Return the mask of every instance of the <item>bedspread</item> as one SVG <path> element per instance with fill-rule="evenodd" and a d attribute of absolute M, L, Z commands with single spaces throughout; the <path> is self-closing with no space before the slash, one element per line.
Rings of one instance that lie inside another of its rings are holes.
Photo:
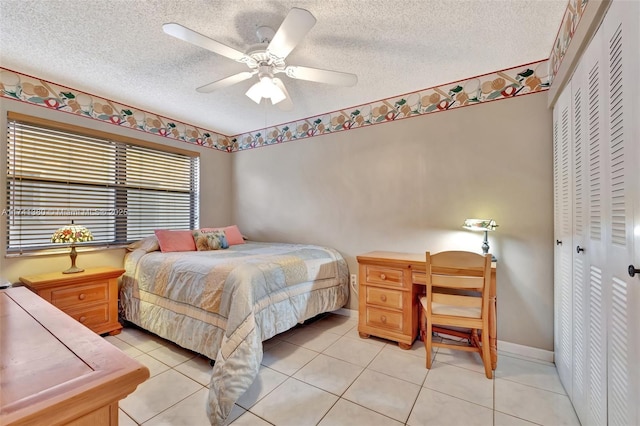
<path fill-rule="evenodd" d="M 212 425 L 223 425 L 235 402 L 253 382 L 258 373 L 262 357 L 262 342 L 306 319 L 344 306 L 348 297 L 348 269 L 345 261 L 339 253 L 333 249 L 311 245 L 252 242 L 233 246 L 225 250 L 164 253 L 157 251 L 134 250 L 126 257 L 121 293 L 121 311 L 124 318 L 158 335 L 215 360 L 207 409 Z"/>

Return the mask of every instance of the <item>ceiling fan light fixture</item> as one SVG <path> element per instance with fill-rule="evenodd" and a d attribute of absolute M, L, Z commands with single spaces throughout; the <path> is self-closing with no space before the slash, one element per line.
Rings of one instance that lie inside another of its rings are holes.
<path fill-rule="evenodd" d="M 272 104 L 276 104 L 286 98 L 285 93 L 276 85 L 271 76 L 267 75 L 260 75 L 260 81 L 251 86 L 251 88 L 245 93 L 248 97 L 258 104 L 261 102 L 262 98 L 266 98 L 270 99 Z"/>
<path fill-rule="evenodd" d="M 251 87 L 245 94 L 252 100 L 256 103 L 258 104 L 260 103 L 263 96 L 262 97 L 262 92 L 260 84 L 260 82 L 258 82 L 251 86 Z"/>
<path fill-rule="evenodd" d="M 273 105 L 274 105 L 280 102 L 286 98 L 286 96 L 284 92 L 274 83 L 273 79 L 270 79 L 270 88 L 271 92 L 270 99 Z"/>

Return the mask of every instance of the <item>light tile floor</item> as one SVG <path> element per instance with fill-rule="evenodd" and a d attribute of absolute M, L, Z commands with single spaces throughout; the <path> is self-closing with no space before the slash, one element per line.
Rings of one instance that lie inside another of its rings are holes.
<path fill-rule="evenodd" d="M 531 360 L 501 352 L 494 380 L 487 380 L 478 354 L 438 349 L 431 371 L 425 368 L 425 351 L 422 341 L 417 341 L 410 350 L 402 350 L 394 343 L 376 338 L 362 339 L 358 336 L 356 320 L 341 315 L 329 314 L 320 319 L 295 328 L 264 342 L 264 355 L 259 376 L 251 387 L 238 401 L 230 417 L 232 426 L 265 425 L 319 425 L 323 426 L 352 425 L 493 425 L 497 426 L 556 425 L 580 425 L 575 412 L 560 382 L 554 364 Z M 190 426 L 209 425 L 205 409 L 211 368 L 207 359 L 134 327 L 125 327 L 120 335 L 105 338 L 148 367 L 152 376 L 120 403 L 119 425 L 177 425 Z"/>

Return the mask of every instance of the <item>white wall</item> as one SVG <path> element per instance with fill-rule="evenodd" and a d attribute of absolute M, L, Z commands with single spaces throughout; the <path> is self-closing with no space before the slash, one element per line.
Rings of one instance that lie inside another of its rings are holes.
<path fill-rule="evenodd" d="M 4 172 L 0 177 L 0 188 L 6 188 L 6 170 L 7 112 L 11 111 L 98 130 L 157 143 L 200 152 L 200 183 L 201 187 L 200 206 L 200 222 L 202 226 L 223 226 L 231 223 L 231 211 L 230 207 L 231 189 L 228 183 L 231 172 L 232 155 L 223 152 L 175 141 L 133 130 L 103 123 L 99 121 L 6 99 L 0 97 L 0 160 L 4 166 Z M 6 257 L 6 217 L 0 216 L 0 280 L 7 280 L 11 282 L 18 282 L 20 276 L 56 271 L 66 269 L 70 264 L 68 253 L 52 255 Z M 83 268 L 102 266 L 122 267 L 125 249 L 116 249 L 88 251 L 79 250 L 77 265 Z M 0 212 L 6 208 L 6 196 L 1 196 L 0 201 Z"/>
<path fill-rule="evenodd" d="M 500 227 L 489 236 L 492 253 L 498 257 L 497 283 L 498 291 L 498 336 L 499 340 L 553 351 L 553 220 L 551 112 L 546 108 L 547 95 L 543 92 L 535 94 L 328 135 L 240 152 L 233 155 L 232 213 L 242 232 L 256 240 L 315 243 L 334 247 L 346 257 L 352 272 L 357 272 L 356 255 L 373 250 L 416 252 L 462 249 L 480 252 L 482 234 L 463 230 L 460 225 L 469 217 L 494 218 Z M 357 310 L 357 298 L 351 297 L 349 307 Z"/>

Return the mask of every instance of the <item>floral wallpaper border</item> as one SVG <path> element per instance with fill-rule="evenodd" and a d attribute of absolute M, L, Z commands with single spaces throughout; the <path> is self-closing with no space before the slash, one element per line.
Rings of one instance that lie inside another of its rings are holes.
<path fill-rule="evenodd" d="M 541 91 L 548 90 L 548 60 L 540 61 L 443 85 L 341 110 L 242 134 L 232 137 L 231 151 L 238 151 L 326 134 L 349 130 L 376 124 L 392 122 L 397 120 L 479 104 L 491 101 L 500 100 Z"/>
<path fill-rule="evenodd" d="M 111 124 L 186 142 L 192 144 L 206 146 L 226 151 L 231 142 L 227 136 L 187 124 L 90 94 L 73 89 L 4 68 L 0 67 L 0 96 L 47 108 L 78 115 Z"/>
<path fill-rule="evenodd" d="M 550 75 L 549 84 L 552 83 L 559 70 L 560 66 L 581 19 L 583 15 L 589 0 L 569 0 L 557 35 L 549 58 Z"/>
<path fill-rule="evenodd" d="M 4 68 L 0 68 L 0 96 L 55 110 L 79 115 L 107 123 L 227 152 L 233 152 L 326 134 L 350 130 L 375 124 L 384 123 L 417 116 L 538 92 L 549 89 L 548 59 L 527 64 L 377 101 L 233 136 L 228 136 L 161 116 Z"/>

